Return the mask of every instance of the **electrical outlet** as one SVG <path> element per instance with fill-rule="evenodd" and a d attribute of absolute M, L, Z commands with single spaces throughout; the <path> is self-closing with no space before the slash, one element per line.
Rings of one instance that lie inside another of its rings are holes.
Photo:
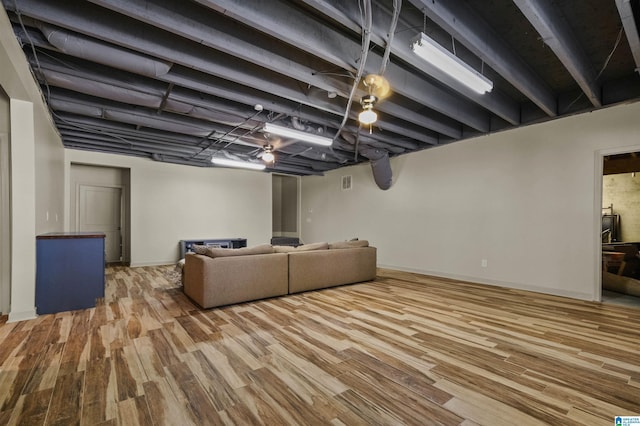
<path fill-rule="evenodd" d="M 487 259 L 482 259 L 481 262 L 481 267 L 486 268 L 488 265 Z"/>

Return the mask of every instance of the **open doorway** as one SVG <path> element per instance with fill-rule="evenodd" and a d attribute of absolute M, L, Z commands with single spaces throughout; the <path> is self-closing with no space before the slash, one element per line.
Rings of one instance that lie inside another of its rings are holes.
<path fill-rule="evenodd" d="M 272 174 L 272 237 L 271 242 L 275 245 L 287 245 L 296 246 L 300 244 L 299 235 L 299 177 Z"/>
<path fill-rule="evenodd" d="M 640 307 L 640 151 L 603 156 L 602 194 L 602 224 L 601 228 L 602 248 L 602 302 L 616 304 Z"/>
<path fill-rule="evenodd" d="M 99 232 L 105 234 L 105 254 L 107 263 L 116 264 L 130 264 L 130 170 L 126 169 L 79 164 L 71 164 L 70 177 L 70 222 L 72 230 L 82 232 Z"/>

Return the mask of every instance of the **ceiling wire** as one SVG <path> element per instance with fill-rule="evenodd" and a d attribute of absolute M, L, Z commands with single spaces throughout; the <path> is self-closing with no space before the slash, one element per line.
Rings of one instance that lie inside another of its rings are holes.
<path fill-rule="evenodd" d="M 394 10 L 389 30 L 387 35 L 388 37 L 379 73 L 380 77 L 384 74 L 389 61 L 392 44 L 399 19 L 402 5 L 402 0 L 394 0 L 393 5 Z M 358 162 L 358 148 L 360 137 L 361 123 L 358 123 L 359 125 L 356 135 L 356 140 L 354 152 L 354 161 Z M 426 24 L 426 14 L 425 16 L 425 26 Z"/>
<path fill-rule="evenodd" d="M 364 0 L 362 9 L 364 9 L 364 19 L 362 23 L 362 38 L 360 62 L 354 81 L 348 100 L 343 119 L 334 137 L 332 142 L 335 142 L 339 137 L 346 124 L 354 97 L 365 67 L 368 54 L 371 36 L 372 21 L 371 0 Z"/>
<path fill-rule="evenodd" d="M 208 149 L 209 149 L 215 144 L 223 140 L 223 138 L 227 136 L 247 123 L 262 113 L 262 110 L 256 112 L 231 129 L 226 132 L 221 136 L 214 139 L 215 140 L 210 140 L 209 144 L 196 153 L 190 156 L 189 159 L 192 159 L 197 156 L 201 154 Z M 213 129 L 207 136 L 201 138 L 197 143 L 198 144 L 204 141 L 209 139 L 217 130 Z M 233 141 L 237 140 L 242 136 L 237 136 L 225 146 L 225 148 L 229 146 Z M 257 129 L 260 125 L 254 127 Z"/>
<path fill-rule="evenodd" d="M 621 40 L 623 32 L 623 27 L 621 27 L 617 36 L 617 38 L 611 51 L 607 57 L 601 69 L 596 76 L 596 80 L 598 80 L 608 65 Z"/>
<path fill-rule="evenodd" d="M 402 0 L 394 0 L 393 4 L 394 12 L 388 34 L 388 38 L 380 70 L 378 75 L 383 75 L 386 69 L 390 56 L 391 48 L 395 33 L 399 18 L 402 5 Z"/>
<path fill-rule="evenodd" d="M 596 82 L 599 79 L 607 67 L 621 40 L 624 28 L 625 27 L 621 27 L 619 31 L 615 42 L 613 47 L 605 60 L 603 65 L 597 74 L 595 78 Z M 571 106 L 577 102 L 581 98 L 585 95 L 583 91 L 571 102 L 567 106 L 564 110 L 563 113 L 569 110 Z"/>

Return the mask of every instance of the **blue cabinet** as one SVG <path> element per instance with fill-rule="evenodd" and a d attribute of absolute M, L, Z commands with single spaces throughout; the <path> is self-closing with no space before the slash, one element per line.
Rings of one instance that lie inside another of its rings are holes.
<path fill-rule="evenodd" d="M 36 236 L 36 259 L 37 263 L 36 276 L 36 314 L 47 314 L 94 307 L 98 298 L 104 298 L 105 282 L 105 234 L 75 232 L 71 233 L 53 233 Z"/>

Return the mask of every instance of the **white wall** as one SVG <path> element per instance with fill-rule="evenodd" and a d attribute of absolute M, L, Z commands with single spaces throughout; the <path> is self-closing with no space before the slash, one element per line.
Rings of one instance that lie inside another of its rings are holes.
<path fill-rule="evenodd" d="M 369 240 L 378 247 L 378 266 L 406 270 L 592 300 L 600 298 L 599 263 L 599 233 L 602 154 L 638 149 L 640 129 L 640 104 L 636 103 L 530 126 L 464 141 L 403 156 L 393 159 L 394 184 L 388 192 L 380 190 L 375 186 L 368 164 L 330 172 L 325 177 L 306 177 L 302 179 L 302 237 L 306 242 L 344 239 L 355 237 Z M 340 175 L 353 174 L 353 190 L 340 191 Z M 487 267 L 481 267 L 481 259 L 487 259 Z"/>
<path fill-rule="evenodd" d="M 269 242 L 271 235 L 271 177 L 268 173 L 222 168 L 201 168 L 157 162 L 147 159 L 74 150 L 66 150 L 67 168 L 73 163 L 129 168 L 131 189 L 131 266 L 175 263 L 179 258 L 178 245 L 180 240 L 206 238 L 247 238 L 249 246 Z"/>
<path fill-rule="evenodd" d="M 19 169 L 11 168 L 11 204 L 12 208 L 11 221 L 11 271 L 12 279 L 10 320 L 17 321 L 35 317 L 35 268 L 36 258 L 35 237 L 36 233 L 35 224 L 35 169 L 33 159 L 35 155 L 35 144 L 33 120 L 33 103 L 12 99 L 10 103 L 11 123 L 11 153 L 10 160 L 12 165 L 20 165 Z"/>

